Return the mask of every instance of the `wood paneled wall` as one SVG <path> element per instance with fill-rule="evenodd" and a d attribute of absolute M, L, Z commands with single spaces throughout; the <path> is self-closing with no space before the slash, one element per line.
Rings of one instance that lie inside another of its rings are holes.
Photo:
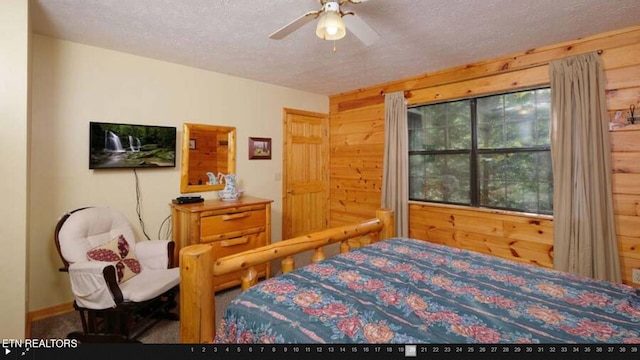
<path fill-rule="evenodd" d="M 618 236 L 618 243 L 623 279 L 625 283 L 639 287 L 640 285 L 631 283 L 631 269 L 640 269 L 640 123 L 611 132 L 614 205 L 616 222 L 616 232 Z M 637 79 L 636 90 L 640 89 L 640 69 L 636 69 L 634 75 Z M 639 94 L 634 103 L 638 107 L 640 96 Z"/>
<path fill-rule="evenodd" d="M 330 226 L 338 226 L 373 217 L 380 204 L 384 139 L 384 93 L 404 91 L 410 105 L 468 97 L 548 84 L 548 63 L 553 60 L 601 49 L 605 70 L 608 109 L 612 121 L 622 124 L 627 120 L 629 105 L 634 104 L 640 109 L 640 25 L 572 41 L 524 51 L 520 53 L 383 84 L 330 97 Z M 410 208 L 410 236 L 547 267 L 553 267 L 553 217 L 424 203 L 411 203 Z M 619 244 L 623 281 L 631 285 L 631 268 L 640 268 L 640 124 L 621 127 L 611 132 L 616 223 Z"/>

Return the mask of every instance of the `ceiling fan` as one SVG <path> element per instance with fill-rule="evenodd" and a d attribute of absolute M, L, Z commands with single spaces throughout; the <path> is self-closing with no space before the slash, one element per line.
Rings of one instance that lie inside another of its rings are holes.
<path fill-rule="evenodd" d="M 322 6 L 320 10 L 308 12 L 276 31 L 269 36 L 269 38 L 278 40 L 285 37 L 309 22 L 318 19 L 318 24 L 316 30 L 316 35 L 320 38 L 326 40 L 338 40 L 345 36 L 347 27 L 361 42 L 368 46 L 380 39 L 380 35 L 357 15 L 349 10 L 345 12 L 341 10 L 341 6 L 346 3 L 359 4 L 369 0 L 318 0 Z"/>

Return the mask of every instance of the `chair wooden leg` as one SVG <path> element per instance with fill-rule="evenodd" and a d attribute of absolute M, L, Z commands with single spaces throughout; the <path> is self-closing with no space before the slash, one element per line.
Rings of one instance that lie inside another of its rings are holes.
<path fill-rule="evenodd" d="M 124 303 L 113 309 L 99 310 L 91 310 L 75 306 L 81 317 L 83 331 L 71 332 L 67 337 L 71 339 L 76 339 L 80 342 L 140 342 L 136 340 L 163 319 L 178 320 L 178 315 L 170 311 L 177 306 L 176 296 L 179 289 L 174 288 L 159 297 L 144 303 Z"/>
<path fill-rule="evenodd" d="M 88 324 L 88 328 L 86 332 L 87 333 L 94 333 L 98 332 L 98 320 L 95 312 L 93 311 L 86 311 L 88 320 L 87 322 Z"/>
<path fill-rule="evenodd" d="M 82 328 L 84 333 L 88 333 L 89 332 L 88 327 L 86 313 L 85 311 L 80 309 L 79 311 L 80 319 L 81 317 Z"/>

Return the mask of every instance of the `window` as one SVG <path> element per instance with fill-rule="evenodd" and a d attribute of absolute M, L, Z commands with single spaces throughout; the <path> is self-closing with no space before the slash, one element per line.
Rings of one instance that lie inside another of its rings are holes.
<path fill-rule="evenodd" d="M 553 186 L 550 147 L 550 88 L 542 88 L 414 107 L 408 109 L 409 147 L 409 196 L 411 200 L 457 204 L 547 214 L 553 214 Z"/>

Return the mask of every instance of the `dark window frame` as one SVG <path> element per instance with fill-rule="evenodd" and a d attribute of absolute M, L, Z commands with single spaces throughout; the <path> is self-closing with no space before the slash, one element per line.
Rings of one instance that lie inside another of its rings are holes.
<path fill-rule="evenodd" d="M 409 200 L 412 201 L 468 206 L 472 207 L 531 213 L 528 211 L 516 208 L 480 205 L 480 180 L 478 176 L 479 171 L 478 160 L 479 155 L 490 154 L 508 154 L 527 153 L 546 152 L 550 153 L 551 149 L 551 145 L 546 145 L 510 148 L 478 148 L 478 134 L 477 103 L 479 99 L 496 96 L 501 96 L 523 92 L 545 89 L 550 89 L 549 85 L 496 93 L 468 98 L 461 98 L 457 99 L 412 106 L 408 109 L 441 104 L 450 103 L 461 101 L 469 101 L 469 106 L 471 126 L 471 149 L 428 150 L 409 150 L 407 155 L 468 155 L 470 158 L 470 203 L 464 203 L 449 201 L 442 201 L 416 198 L 412 198 L 410 193 Z M 553 209 L 549 212 L 543 211 L 534 212 L 537 214 L 544 215 L 553 215 Z"/>

